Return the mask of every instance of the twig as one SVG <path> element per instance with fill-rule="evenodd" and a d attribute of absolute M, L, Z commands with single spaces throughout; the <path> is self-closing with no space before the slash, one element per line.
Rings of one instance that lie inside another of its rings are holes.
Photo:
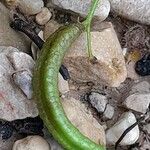
<path fill-rule="evenodd" d="M 12 28 L 18 31 L 22 32 L 28 36 L 38 47 L 40 49 L 41 49 L 44 43 L 44 41 L 34 32 L 29 23 L 25 22 L 25 21 L 18 17 L 18 15 L 14 14 L 13 18 L 15 19 L 10 23 L 11 28 Z M 69 79 L 70 77 L 68 70 L 64 65 L 61 65 L 60 70 L 59 70 L 61 74 L 65 80 Z"/>

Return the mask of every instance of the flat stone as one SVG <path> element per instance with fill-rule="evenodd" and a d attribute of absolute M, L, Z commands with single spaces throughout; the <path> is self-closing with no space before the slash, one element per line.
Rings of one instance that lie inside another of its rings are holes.
<path fill-rule="evenodd" d="M 16 85 L 14 83 L 12 79 L 12 74 L 17 71 L 19 71 L 16 69 L 24 70 L 29 70 L 31 73 L 34 65 L 29 63 L 28 58 L 29 56 L 26 54 L 23 55 L 22 52 L 17 52 L 15 48 L 14 47 L 14 52 L 12 47 L 6 48 L 5 51 L 3 46 L 1 51 L 4 51 L 0 53 L 0 102 L 1 100 L 0 107 L 0 119 L 11 121 L 18 119 L 23 119 L 27 117 L 35 117 L 38 115 L 38 111 L 36 105 L 33 100 L 29 100 L 27 97 L 20 88 Z M 12 54 L 15 53 L 21 53 L 22 59 L 20 56 L 20 62 L 18 61 L 17 69 L 14 65 L 8 58 L 8 55 Z M 27 60 L 25 61 L 21 62 L 23 61 L 21 60 Z M 11 50 L 11 54 L 10 51 L 7 50 Z M 24 62 L 24 66 L 23 68 L 23 64 Z M 32 59 L 31 56 L 30 59 Z"/>
<path fill-rule="evenodd" d="M 87 15 L 89 9 L 91 4 L 91 0 L 70 0 L 72 1 L 68 0 L 51 0 L 53 1 L 51 2 L 59 7 L 64 8 L 62 9 L 67 9 L 75 12 L 78 13 L 83 16 Z M 96 16 L 102 21 L 106 19 L 109 13 L 110 9 L 110 4 L 108 0 L 101 0 L 98 5 L 96 10 L 95 15 Z"/>
<path fill-rule="evenodd" d="M 9 26 L 10 20 L 9 14 L 10 15 L 8 10 L 0 1 L 0 46 L 12 46 L 17 48 L 21 51 L 28 52 L 30 48 L 30 40 L 23 34 L 14 30 Z"/>
<path fill-rule="evenodd" d="M 106 131 L 106 140 L 108 145 L 115 145 L 115 144 L 120 137 L 126 129 L 136 122 L 136 119 L 133 113 L 129 112 L 125 112 L 127 113 L 124 113 L 121 117 L 118 122 L 116 122 L 114 126 L 113 126 L 109 129 Z M 133 128 L 130 132 L 128 132 L 121 142 L 120 145 L 131 145 L 133 144 L 138 140 L 139 136 L 139 129 L 138 124 L 137 126 Z"/>
<path fill-rule="evenodd" d="M 142 94 L 136 93 L 134 94 L 133 94 L 127 97 L 124 102 L 124 105 L 128 108 L 141 113 L 146 113 L 147 110 L 150 104 L 150 94 L 148 93 Z"/>
<path fill-rule="evenodd" d="M 150 5 L 150 1 L 148 0 L 127 0 L 129 1 L 121 0 L 110 0 L 111 6 L 111 11 L 113 11 L 122 16 L 128 19 L 138 22 L 145 24 L 150 25 L 150 11 L 149 7 Z"/>
<path fill-rule="evenodd" d="M 105 96 L 98 93 L 92 92 L 89 96 L 89 100 L 93 107 L 97 109 L 96 110 L 100 113 L 104 112 L 107 102 L 108 102 L 107 97 L 105 97 Z"/>
<path fill-rule="evenodd" d="M 92 82 L 95 84 L 102 84 L 102 83 L 111 87 L 118 87 L 125 80 L 127 76 L 127 72 L 124 58 L 121 47 L 113 27 L 111 23 L 109 23 L 110 27 L 99 32 L 100 31 L 92 31 L 91 34 L 91 41 L 93 54 L 97 59 L 96 63 L 92 64 L 89 60 L 87 53 L 87 46 L 86 37 L 85 33 L 81 34 L 81 36 L 74 42 L 66 55 L 64 59 L 64 64 L 68 69 L 70 73 L 71 79 L 80 82 Z"/>
<path fill-rule="evenodd" d="M 66 97 L 63 101 L 62 99 L 62 104 L 65 112 L 68 118 L 76 128 L 77 127 L 81 133 L 93 141 L 98 144 L 100 144 L 100 143 L 104 145 L 106 144 L 105 139 L 105 132 L 103 128 L 92 115 L 93 114 L 87 113 L 87 109 L 80 101 L 73 98 L 66 99 Z"/>

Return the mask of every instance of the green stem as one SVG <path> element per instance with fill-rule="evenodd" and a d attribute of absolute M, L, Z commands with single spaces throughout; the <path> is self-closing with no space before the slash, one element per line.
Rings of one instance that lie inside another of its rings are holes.
<path fill-rule="evenodd" d="M 92 19 L 93 17 L 98 4 L 99 0 L 93 0 L 91 7 L 86 19 L 82 24 L 84 25 L 86 33 L 87 33 L 87 44 L 88 54 L 90 59 L 93 59 L 93 56 L 91 46 L 91 30 L 90 32 Z"/>

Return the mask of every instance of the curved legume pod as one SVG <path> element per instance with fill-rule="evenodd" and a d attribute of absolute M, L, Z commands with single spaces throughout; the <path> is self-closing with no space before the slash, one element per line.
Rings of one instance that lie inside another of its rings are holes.
<path fill-rule="evenodd" d="M 41 54 L 36 64 L 33 81 L 33 87 L 35 99 L 37 99 L 37 102 L 39 110 L 40 115 L 44 122 L 44 123 L 50 132 L 54 137 L 65 149 L 70 150 L 105 150 L 105 147 L 101 145 L 95 143 L 86 137 L 82 134 L 80 132 L 67 118 L 60 101 L 59 93 L 58 88 L 58 75 L 59 69 L 63 59 L 66 52 L 77 37 L 82 33 L 83 29 L 82 25 L 72 24 L 74 25 L 65 26 L 61 28 L 56 32 L 49 37 L 45 43 L 42 49 Z"/>

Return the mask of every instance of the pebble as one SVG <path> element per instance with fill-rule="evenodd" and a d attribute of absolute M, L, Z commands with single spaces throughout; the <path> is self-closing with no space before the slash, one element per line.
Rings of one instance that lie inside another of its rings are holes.
<path fill-rule="evenodd" d="M 112 119 L 112 118 L 114 114 L 114 107 L 109 104 L 107 104 L 106 108 L 103 115 L 104 117 L 104 118 L 108 119 Z"/>
<path fill-rule="evenodd" d="M 108 145 L 115 145 L 115 144 L 120 137 L 126 129 L 136 122 L 136 119 L 134 114 L 130 112 L 125 112 L 127 113 L 124 113 L 121 117 L 118 122 L 116 122 L 114 126 L 113 126 L 109 129 L 106 131 L 106 140 Z M 138 140 L 139 136 L 139 129 L 138 124 L 137 126 L 133 128 L 130 132 L 128 132 L 121 142 L 120 145 L 131 145 L 133 144 Z"/>
<path fill-rule="evenodd" d="M 78 13 L 83 16 L 87 15 L 89 9 L 91 4 L 91 0 L 70 0 L 72 1 L 68 0 L 52 0 L 52 3 L 64 9 L 70 10 L 75 12 Z M 110 11 L 110 4 L 108 0 L 101 0 L 98 5 L 96 10 L 95 15 L 96 16 L 102 21 L 106 19 Z"/>
<path fill-rule="evenodd" d="M 18 119 L 22 119 L 28 117 L 35 117 L 38 115 L 38 111 L 35 103 L 33 100 L 29 100 L 25 94 L 19 89 L 17 85 L 15 85 L 12 79 L 12 74 L 17 71 L 26 70 L 32 71 L 34 67 L 33 61 L 31 57 L 25 53 L 21 52 L 15 48 L 11 47 L 0 47 L 1 50 L 2 48 L 0 55 L 0 99 L 1 103 L 0 108 L 0 119 L 11 121 Z M 15 57 L 10 57 L 12 56 L 17 56 Z M 12 58 L 14 59 L 9 59 Z"/>
<path fill-rule="evenodd" d="M 49 10 L 48 8 L 44 7 L 43 7 L 41 11 L 41 12 L 36 15 L 36 22 L 40 25 L 44 25 L 49 21 L 52 16 L 52 14 Z"/>
<path fill-rule="evenodd" d="M 136 94 L 133 94 L 129 96 L 125 99 L 124 104 L 128 109 L 131 109 L 137 112 L 143 113 L 147 113 L 146 112 L 150 104 L 150 94 L 148 93 L 142 94 L 138 93 L 134 93 Z"/>
<path fill-rule="evenodd" d="M 68 118 L 75 127 L 78 128 L 81 133 L 93 141 L 98 144 L 100 144 L 100 143 L 104 145 L 106 144 L 105 137 L 105 132 L 103 128 L 93 116 L 87 109 L 84 104 L 80 101 L 71 97 L 67 98 L 62 99 L 62 104 L 65 112 Z"/>
<path fill-rule="evenodd" d="M 130 93 L 132 94 L 135 93 L 142 93 L 140 94 L 145 93 L 150 93 L 150 86 L 149 82 L 145 81 L 141 81 L 143 82 L 140 82 L 136 84 L 135 83 L 131 89 Z"/>
<path fill-rule="evenodd" d="M 41 11 L 44 6 L 44 4 L 43 0 L 17 0 L 17 5 L 22 12 L 27 15 L 34 15 L 40 13 L 38 12 L 42 12 Z"/>
<path fill-rule="evenodd" d="M 104 111 L 106 107 L 107 101 L 108 103 L 107 97 L 105 97 L 105 96 L 98 93 L 92 92 L 89 96 L 89 100 L 93 107 L 97 109 L 96 110 L 100 113 L 104 112 Z"/>
<path fill-rule="evenodd" d="M 12 46 L 19 49 L 21 51 L 28 52 L 30 48 L 30 41 L 25 35 L 15 31 L 16 30 L 14 30 L 9 26 L 10 22 L 10 13 L 8 9 L 0 2 L 0 46 Z"/>
<path fill-rule="evenodd" d="M 40 136 L 29 136 L 25 138 L 17 141 L 14 143 L 12 150 L 50 150 L 50 146 L 45 139 Z"/>
<path fill-rule="evenodd" d="M 122 16 L 128 19 L 141 23 L 145 24 L 150 25 L 150 11 L 149 7 L 150 5 L 150 1 L 148 0 L 130 0 L 126 1 L 120 0 L 110 0 L 111 6 L 111 11 L 113 11 Z"/>

